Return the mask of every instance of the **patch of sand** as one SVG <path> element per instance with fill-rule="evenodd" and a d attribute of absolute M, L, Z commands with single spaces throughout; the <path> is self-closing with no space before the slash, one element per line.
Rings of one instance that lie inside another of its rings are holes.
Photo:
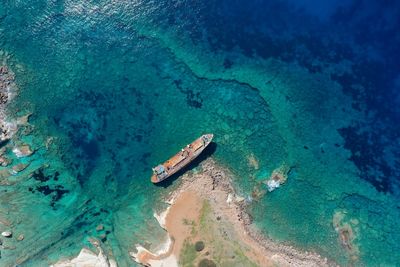
<path fill-rule="evenodd" d="M 187 237 L 191 235 L 191 227 L 190 223 L 199 221 L 200 212 L 203 204 L 203 200 L 193 191 L 183 191 L 178 195 L 173 204 L 166 218 L 166 228 L 169 234 L 175 239 L 174 246 L 172 253 L 179 258 L 180 252 L 183 246 L 184 241 Z"/>
<path fill-rule="evenodd" d="M 164 246 L 168 248 L 160 250 L 155 254 L 140 246 L 136 247 L 139 252 L 130 254 L 136 259 L 136 261 L 146 266 L 150 266 L 154 267 L 159 266 L 171 267 L 178 266 L 178 262 L 179 254 L 182 248 L 184 240 L 190 235 L 190 227 L 184 222 L 189 221 L 197 221 L 198 219 L 201 207 L 201 199 L 197 198 L 197 196 L 191 192 L 182 192 L 168 209 L 159 215 L 155 214 L 156 218 L 162 227 L 168 231 L 168 240 Z"/>

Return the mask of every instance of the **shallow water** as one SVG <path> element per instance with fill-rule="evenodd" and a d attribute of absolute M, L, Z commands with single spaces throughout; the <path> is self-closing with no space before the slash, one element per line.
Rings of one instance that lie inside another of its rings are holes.
<path fill-rule="evenodd" d="M 283 187 L 252 202 L 249 209 L 257 226 L 272 238 L 320 253 L 342 264 L 369 265 L 394 265 L 400 261 L 398 254 L 400 236 L 398 223 L 399 213 L 399 123 L 398 41 L 396 37 L 400 8 L 393 3 L 387 6 L 377 1 L 348 2 L 339 6 L 330 1 L 317 7 L 303 0 L 294 5 L 281 1 L 257 2 L 210 1 L 203 3 L 180 2 L 124 1 L 103 2 L 99 1 L 24 1 L 6 3 L 0 7 L 0 48 L 13 56 L 8 61 L 15 72 L 21 93 L 12 106 L 13 113 L 34 112 L 30 122 L 35 128 L 32 135 L 22 137 L 38 149 L 25 175 L 42 166 L 36 177 L 7 190 L 2 203 L 11 198 L 15 216 L 20 217 L 19 229 L 27 238 L 13 251 L 3 251 L 1 260 L 7 266 L 23 255 L 27 258 L 25 266 L 33 266 L 77 253 L 89 236 L 101 236 L 107 249 L 112 250 L 121 266 L 133 265 L 126 252 L 136 244 L 148 242 L 153 247 L 163 235 L 152 216 L 154 209 L 161 208 L 159 197 L 173 189 L 179 181 L 166 188 L 153 186 L 148 182 L 151 168 L 203 133 L 214 132 L 216 147 L 212 155 L 236 174 L 235 184 L 243 195 L 250 196 L 255 189 L 266 190 L 262 182 L 275 169 L 283 165 L 291 166 L 288 182 Z M 340 244 L 334 217 L 341 227 L 350 226 L 355 235 L 350 252 Z M 47 150 L 43 145 L 51 135 L 54 144 Z M 259 161 L 258 170 L 248 162 L 251 156 Z M 105 230 L 99 233 L 94 230 L 99 223 L 105 224 Z"/>

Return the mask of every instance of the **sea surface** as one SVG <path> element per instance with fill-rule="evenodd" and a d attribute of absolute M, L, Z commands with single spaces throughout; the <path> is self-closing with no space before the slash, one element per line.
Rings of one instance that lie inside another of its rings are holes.
<path fill-rule="evenodd" d="M 400 262 L 400 6 L 398 1 L 363 0 L 345 1 L 274 0 L 262 1 L 211 0 L 207 1 L 77 0 L 1 0 L 0 8 L 0 56 L 9 55 L 7 63 L 15 73 L 20 93 L 10 107 L 10 117 L 31 113 L 32 133 L 20 137 L 36 151 L 29 159 L 14 159 L 14 163 L 29 160 L 30 166 L 21 174 L 34 178 L 12 186 L 0 186 L 1 211 L 10 210 L 7 215 L 18 219 L 17 231 L 24 233 L 25 239 L 12 250 L 1 250 L 0 266 L 11 266 L 18 258 L 23 266 L 43 266 L 64 257 L 75 256 L 92 235 L 102 240 L 104 249 L 112 252 L 120 266 L 135 266 L 128 254 L 138 242 L 154 249 L 165 235 L 153 217 L 153 211 L 165 208 L 159 199 L 180 184 L 178 178 L 163 186 L 155 186 L 150 183 L 151 167 L 163 161 L 203 133 L 215 133 L 215 146 L 209 154 L 235 173 L 235 187 L 251 202 L 249 209 L 255 224 L 265 235 L 278 241 L 320 254 L 342 265 L 367 266 L 397 266 Z M 267 190 L 263 182 L 276 168 L 289 166 L 288 180 L 284 186 L 259 197 L 254 193 Z M 98 224 L 104 224 L 104 230 L 95 231 Z M 349 239 L 343 245 L 343 235 Z"/>

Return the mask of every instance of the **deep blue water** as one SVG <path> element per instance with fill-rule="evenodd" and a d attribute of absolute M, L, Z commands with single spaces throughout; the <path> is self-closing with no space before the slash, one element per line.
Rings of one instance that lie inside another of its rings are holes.
<path fill-rule="evenodd" d="M 186 33 L 194 43 L 206 42 L 211 50 L 226 53 L 239 49 L 247 57 L 275 58 L 290 63 L 295 63 L 305 68 L 311 73 L 320 73 L 344 60 L 350 60 L 350 69 L 329 73 L 332 80 L 338 82 L 342 87 L 344 93 L 352 97 L 352 107 L 365 115 L 366 121 L 356 121 L 349 127 L 338 129 L 345 140 L 345 147 L 352 152 L 351 159 L 361 171 L 361 178 L 370 182 L 380 191 L 393 193 L 394 187 L 398 187 L 399 163 L 386 158 L 399 158 L 398 146 L 394 140 L 398 140 L 400 131 L 399 86 L 399 28 L 400 24 L 399 7 L 395 0 L 382 2 L 373 1 L 325 1 L 321 4 L 310 1 L 251 1 L 247 3 L 240 1 L 225 1 L 190 4 L 182 2 L 178 5 L 181 14 L 171 11 L 177 7 L 172 5 L 165 12 L 169 14 L 167 26 L 173 25 Z M 228 68 L 235 62 L 227 55 L 224 68 Z M 391 151 L 383 151 L 393 144 Z M 378 176 L 374 170 L 379 172 Z"/>
<path fill-rule="evenodd" d="M 279 166 L 288 165 L 292 169 L 288 182 L 284 187 L 253 202 L 249 209 L 257 226 L 272 238 L 318 252 L 343 265 L 396 265 L 400 260 L 398 253 L 400 238 L 399 224 L 400 168 L 400 8 L 398 1 L 358 0 L 316 2 L 307 0 L 233 1 L 72 1 L 4 1 L 0 6 L 0 49 L 12 55 L 6 62 L 15 70 L 21 93 L 12 106 L 13 112 L 31 111 L 35 130 L 32 136 L 23 136 L 24 141 L 39 147 L 26 174 L 41 166 L 34 179 L 12 188 L 20 197 L 15 197 L 16 206 L 21 207 L 18 216 L 30 222 L 17 225 L 25 232 L 27 243 L 3 254 L 4 266 L 10 266 L 20 254 L 26 255 L 25 266 L 34 266 L 76 253 L 87 241 L 88 236 L 96 236 L 95 228 L 100 222 L 106 226 L 105 248 L 114 253 L 121 266 L 133 265 L 127 253 L 135 243 L 155 243 L 162 232 L 152 217 L 153 209 L 159 207 L 159 196 L 173 189 L 179 181 L 167 188 L 157 188 L 148 183 L 151 167 L 160 162 L 202 133 L 215 132 L 217 148 L 212 156 L 236 173 L 235 184 L 243 195 L 250 196 L 256 190 L 265 190 L 260 182 Z M 341 227 L 350 227 L 355 235 L 350 252 L 340 244 L 335 222 Z M 54 137 L 54 146 L 47 150 L 42 147 L 49 136 Z M 251 155 L 259 161 L 260 169 L 254 169 L 248 162 Z M 33 212 L 28 203 L 39 205 Z M 35 244 L 37 249 L 29 251 L 29 244 Z M 45 236 L 38 241 L 37 232 Z"/>

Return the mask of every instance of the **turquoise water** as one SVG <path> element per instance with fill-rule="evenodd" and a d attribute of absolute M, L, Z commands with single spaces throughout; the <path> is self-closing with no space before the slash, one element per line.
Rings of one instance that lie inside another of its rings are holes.
<path fill-rule="evenodd" d="M 340 13 L 337 5 L 328 5 L 324 11 L 315 10 L 308 5 L 297 7 L 274 1 L 262 4 L 266 14 L 260 13 L 256 3 L 244 4 L 212 1 L 208 3 L 170 2 L 38 1 L 9 2 L 0 6 L 0 49 L 12 56 L 6 61 L 15 72 L 20 94 L 11 107 L 10 115 L 17 116 L 32 112 L 33 133 L 19 137 L 37 150 L 29 159 L 18 159 L 32 162 L 20 175 L 21 182 L 13 186 L 2 186 L 2 204 L 15 222 L 15 232 L 24 233 L 25 240 L 15 244 L 15 250 L 2 250 L 1 265 L 10 266 L 18 259 L 25 266 L 38 266 L 76 254 L 91 236 L 101 238 L 105 250 L 113 254 L 121 267 L 134 265 L 127 252 L 138 242 L 153 247 L 164 235 L 152 215 L 154 210 L 161 208 L 160 197 L 174 189 L 180 180 L 165 188 L 150 185 L 151 167 L 164 160 L 202 133 L 215 133 L 216 148 L 212 156 L 235 172 L 235 184 L 242 195 L 249 196 L 256 190 L 266 190 L 261 182 L 283 164 L 292 167 L 286 185 L 253 201 L 249 207 L 255 223 L 265 234 L 277 240 L 320 253 L 342 265 L 395 265 L 399 261 L 399 205 L 398 103 L 395 62 L 383 52 L 379 41 L 356 37 L 353 44 L 347 37 L 358 31 L 357 25 L 377 15 L 367 2 L 359 6 L 360 17 L 348 22 L 353 5 L 349 4 Z M 355 236 L 349 252 L 341 243 L 335 226 L 351 228 Z M 379 66 L 382 61 L 394 69 L 382 75 Z M 393 40 L 379 32 L 378 40 L 392 44 Z M 384 49 L 396 59 L 394 44 Z M 259 168 L 250 165 L 249 156 L 258 160 Z M 387 22 L 387 36 L 397 22 Z M 94 230 L 100 222 L 106 226 L 100 233 Z M 321 12 L 317 24 L 314 12 Z M 367 43 L 373 51 L 361 49 Z"/>

